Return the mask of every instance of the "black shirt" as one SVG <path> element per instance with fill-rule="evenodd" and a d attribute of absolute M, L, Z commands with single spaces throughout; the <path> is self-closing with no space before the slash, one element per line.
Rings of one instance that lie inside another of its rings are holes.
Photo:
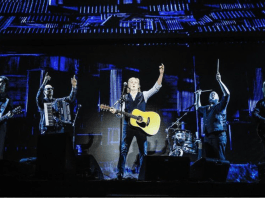
<path fill-rule="evenodd" d="M 259 100 L 256 105 L 256 106 L 253 111 L 253 116 L 257 122 L 259 127 L 264 130 L 265 128 L 265 98 L 264 98 L 260 100 Z"/>
<path fill-rule="evenodd" d="M 220 102 L 219 101 L 216 105 L 210 106 L 211 105 L 203 106 L 199 107 L 198 110 L 199 114 L 203 116 L 203 122 L 204 122 L 203 126 L 203 130 L 206 135 L 207 135 L 214 132 L 226 131 L 227 130 L 226 119 L 226 111 L 227 107 L 230 97 L 230 95 L 225 95 L 227 96 L 223 96 Z"/>

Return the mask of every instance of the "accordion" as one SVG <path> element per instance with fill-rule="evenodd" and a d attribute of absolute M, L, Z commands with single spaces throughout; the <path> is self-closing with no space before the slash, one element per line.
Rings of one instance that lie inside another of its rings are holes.
<path fill-rule="evenodd" d="M 44 108 L 45 122 L 45 126 L 52 126 L 59 125 L 72 124 L 71 119 L 70 104 L 63 99 L 58 99 L 51 103 L 44 103 Z"/>

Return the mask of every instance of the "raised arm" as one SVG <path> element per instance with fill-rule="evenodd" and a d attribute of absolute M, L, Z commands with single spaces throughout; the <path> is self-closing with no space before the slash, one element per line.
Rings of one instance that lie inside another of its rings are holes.
<path fill-rule="evenodd" d="M 66 101 L 71 103 L 72 102 L 75 100 L 77 92 L 77 81 L 74 74 L 73 78 L 72 79 L 71 77 L 71 79 L 72 89 L 70 94 L 66 99 Z"/>
<path fill-rule="evenodd" d="M 157 83 L 158 85 L 162 85 L 163 76 L 164 72 L 164 67 L 163 63 L 159 66 L 159 70 L 160 74 L 158 78 Z"/>
<path fill-rule="evenodd" d="M 220 73 L 217 73 L 216 76 L 216 78 L 220 86 L 224 96 L 230 95 L 230 93 L 228 89 L 225 85 L 221 80 L 221 76 Z"/>
<path fill-rule="evenodd" d="M 153 95 L 158 92 L 161 87 L 162 87 L 162 83 L 164 71 L 164 66 L 162 63 L 159 67 L 159 70 L 160 74 L 156 83 L 155 84 L 150 90 L 146 91 L 143 92 L 145 100 L 146 103 L 148 99 Z"/>
<path fill-rule="evenodd" d="M 196 91 L 195 94 L 195 107 L 197 111 L 198 109 L 201 105 L 200 99 L 201 91 L 203 90 L 200 89 Z"/>
<path fill-rule="evenodd" d="M 45 75 L 45 76 L 44 80 L 37 93 L 36 100 L 36 104 L 37 102 L 38 107 L 43 108 L 42 100 L 41 95 L 43 92 L 44 88 L 47 83 L 51 78 L 48 74 L 48 71 Z"/>

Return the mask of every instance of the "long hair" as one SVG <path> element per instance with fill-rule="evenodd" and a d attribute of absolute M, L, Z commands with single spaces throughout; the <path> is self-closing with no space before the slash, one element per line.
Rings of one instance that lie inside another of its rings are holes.
<path fill-rule="evenodd" d="M 141 92 L 140 86 L 140 82 L 139 78 L 133 77 L 131 77 L 128 81 L 128 85 L 129 83 L 129 81 L 133 79 L 136 79 L 137 80 L 139 85 L 138 92 Z M 131 88 L 127 87 L 127 93 L 130 93 L 130 89 Z"/>

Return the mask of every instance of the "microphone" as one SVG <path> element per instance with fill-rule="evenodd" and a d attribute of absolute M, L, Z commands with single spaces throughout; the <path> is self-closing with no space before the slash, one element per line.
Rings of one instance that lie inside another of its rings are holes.
<path fill-rule="evenodd" d="M 124 82 L 123 84 L 123 88 L 122 95 L 126 94 L 125 93 L 125 89 L 127 86 L 127 82 Z"/>
<path fill-rule="evenodd" d="M 83 106 L 80 104 L 78 104 L 78 108 L 81 108 Z"/>

